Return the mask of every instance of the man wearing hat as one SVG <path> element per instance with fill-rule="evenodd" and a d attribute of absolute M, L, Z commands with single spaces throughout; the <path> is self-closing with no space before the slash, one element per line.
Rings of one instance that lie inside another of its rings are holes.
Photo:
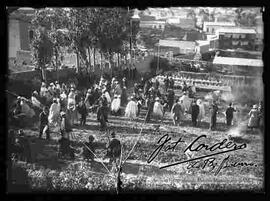
<path fill-rule="evenodd" d="M 180 101 L 181 100 L 177 99 L 171 110 L 172 115 L 173 119 L 174 125 L 179 125 L 181 120 L 182 120 L 184 112 L 184 111 L 180 103 Z"/>
<path fill-rule="evenodd" d="M 53 102 L 49 110 L 49 115 L 48 117 L 49 123 L 57 124 L 59 119 L 60 111 L 60 104 L 55 97 L 54 99 L 53 97 Z"/>
<path fill-rule="evenodd" d="M 95 145 L 94 141 L 95 139 L 91 134 L 88 139 L 88 142 L 84 143 L 86 144 L 84 145 L 88 147 L 84 147 L 83 150 L 83 155 L 84 159 L 93 161 L 94 159 L 94 154 L 92 153 L 95 153 Z"/>
<path fill-rule="evenodd" d="M 227 126 L 231 126 L 232 124 L 233 117 L 233 113 L 237 111 L 235 109 L 232 104 L 233 103 L 230 103 L 228 108 L 227 108 L 225 113 L 226 115 L 226 120 Z"/>
<path fill-rule="evenodd" d="M 112 140 L 110 141 L 108 146 L 107 147 L 107 155 L 110 159 L 109 163 L 113 163 L 112 162 L 116 163 L 116 160 L 120 158 L 121 152 L 121 142 L 117 139 L 115 137 L 115 132 L 112 132 L 111 134 Z"/>
<path fill-rule="evenodd" d="M 28 162 L 32 162 L 31 151 L 30 142 L 27 136 L 25 136 L 25 134 L 23 130 L 21 129 L 18 131 L 17 146 L 21 148 L 20 149 L 22 154 L 22 160 Z"/>

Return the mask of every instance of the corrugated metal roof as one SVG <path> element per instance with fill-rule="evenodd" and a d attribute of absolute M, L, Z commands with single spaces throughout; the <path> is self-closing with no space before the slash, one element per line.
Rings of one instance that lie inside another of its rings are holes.
<path fill-rule="evenodd" d="M 175 47 L 184 48 L 188 48 L 192 49 L 195 48 L 195 42 L 191 41 L 183 41 L 167 40 L 159 40 L 159 44 L 160 46 L 169 47 Z"/>
<path fill-rule="evenodd" d="M 220 28 L 222 29 L 218 29 L 217 32 L 220 33 L 228 33 L 243 34 L 256 34 L 256 33 L 255 29 L 247 28 Z"/>
<path fill-rule="evenodd" d="M 215 57 L 213 61 L 213 64 L 231 65 L 246 66 L 263 67 L 263 61 L 258 59 L 251 59 L 241 58 L 225 57 Z"/>

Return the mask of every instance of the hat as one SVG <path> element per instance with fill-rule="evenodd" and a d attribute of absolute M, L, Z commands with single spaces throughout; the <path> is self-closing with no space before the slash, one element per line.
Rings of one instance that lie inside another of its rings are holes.
<path fill-rule="evenodd" d="M 91 135 L 88 137 L 89 141 L 94 141 L 94 137 Z"/>
<path fill-rule="evenodd" d="M 55 81 L 56 84 L 58 84 L 58 81 Z"/>
<path fill-rule="evenodd" d="M 254 106 L 253 104 L 253 109 L 257 109 L 258 107 L 258 105 L 256 103 Z"/>
<path fill-rule="evenodd" d="M 157 98 L 156 96 L 155 101 L 159 101 L 160 100 L 158 96 Z"/>
<path fill-rule="evenodd" d="M 112 132 L 111 135 L 113 137 L 115 137 L 115 132 Z"/>
<path fill-rule="evenodd" d="M 115 93 L 114 98 L 117 98 L 119 96 L 116 94 Z"/>
<path fill-rule="evenodd" d="M 75 90 L 72 86 L 70 90 L 73 91 Z"/>
<path fill-rule="evenodd" d="M 121 98 L 121 95 L 118 95 L 117 98 Z"/>
<path fill-rule="evenodd" d="M 88 88 L 87 93 L 91 93 L 91 89 L 89 89 Z"/>
<path fill-rule="evenodd" d="M 53 86 L 55 84 L 51 83 L 50 82 L 50 86 Z"/>
<path fill-rule="evenodd" d="M 61 113 L 60 111 L 60 116 L 65 116 L 66 114 L 66 113 L 62 111 Z"/>

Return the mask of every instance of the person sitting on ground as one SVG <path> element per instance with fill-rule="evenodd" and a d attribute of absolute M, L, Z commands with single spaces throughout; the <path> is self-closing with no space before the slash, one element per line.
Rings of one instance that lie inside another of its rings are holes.
<path fill-rule="evenodd" d="M 107 147 L 107 156 L 110 158 L 109 163 L 116 163 L 117 161 L 118 158 L 119 160 L 121 153 L 121 144 L 120 140 L 116 139 L 115 136 L 115 132 L 112 132 L 111 134 L 112 140 L 110 141 L 108 146 Z"/>
<path fill-rule="evenodd" d="M 71 142 L 68 137 L 66 133 L 64 136 L 60 136 L 62 137 L 58 140 L 59 148 L 59 156 L 64 157 L 68 156 L 72 159 L 76 158 L 75 157 L 75 149 L 71 146 Z"/>
<path fill-rule="evenodd" d="M 16 141 L 18 148 L 22 151 L 20 157 L 18 158 L 23 159 L 21 160 L 29 163 L 32 162 L 31 151 L 30 140 L 29 142 L 28 136 L 25 135 L 24 131 L 20 129 L 18 132 L 18 137 Z"/>

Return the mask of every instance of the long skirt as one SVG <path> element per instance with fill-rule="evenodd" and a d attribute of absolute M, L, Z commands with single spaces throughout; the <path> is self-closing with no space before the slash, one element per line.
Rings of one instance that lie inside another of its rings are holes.
<path fill-rule="evenodd" d="M 138 108 L 136 103 L 132 101 L 133 102 L 129 102 L 127 106 L 126 105 L 125 116 L 131 119 L 135 119 L 137 114 Z"/>

